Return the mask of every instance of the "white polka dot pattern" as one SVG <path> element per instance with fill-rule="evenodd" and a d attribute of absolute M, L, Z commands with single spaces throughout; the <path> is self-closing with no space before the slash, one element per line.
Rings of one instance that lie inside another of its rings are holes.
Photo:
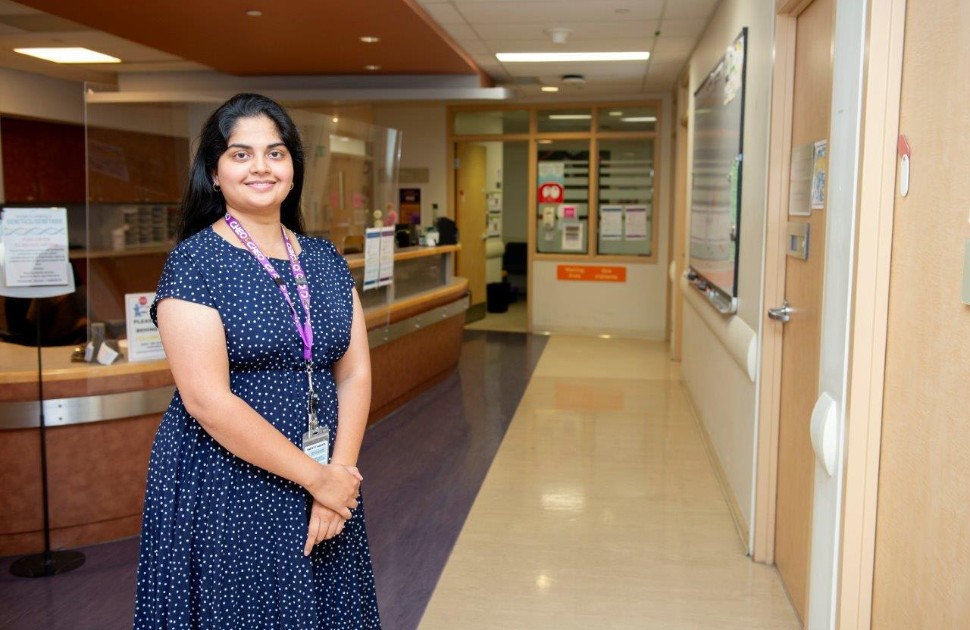
<path fill-rule="evenodd" d="M 134 626 L 137 630 L 169 628 L 240 629 L 308 629 L 355 630 L 380 627 L 374 583 L 364 521 L 363 499 L 340 536 L 317 545 L 309 558 L 303 556 L 310 497 L 301 487 L 236 458 L 212 439 L 186 411 L 177 390 L 157 432 L 150 460 L 141 541 Z M 161 299 L 176 298 L 210 306 L 219 311 L 227 334 L 231 389 L 298 446 L 306 426 L 307 381 L 302 362 L 302 344 L 280 290 L 255 259 L 208 228 L 180 243 L 167 259 L 151 313 Z M 320 396 L 319 417 L 337 435 L 337 402 L 332 365 L 348 349 L 353 311 L 352 295 L 353 281 L 343 257 L 325 240 L 299 236 L 300 260 L 310 282 L 312 299 L 314 382 Z M 272 260 L 293 295 L 297 293 L 288 261 Z"/>

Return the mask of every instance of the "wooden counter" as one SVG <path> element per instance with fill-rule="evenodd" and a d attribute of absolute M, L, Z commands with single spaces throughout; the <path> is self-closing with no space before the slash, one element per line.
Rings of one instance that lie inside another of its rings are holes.
<path fill-rule="evenodd" d="M 105 366 L 70 362 L 72 347 L 42 348 L 43 380 L 47 437 L 52 548 L 59 549 L 113 540 L 138 534 L 151 444 L 174 384 L 166 360 Z M 373 387 L 369 424 L 374 422 L 447 376 L 457 364 L 461 346 L 468 282 L 463 278 L 453 278 L 445 285 L 365 312 L 371 348 Z M 36 417 L 38 413 L 37 348 L 0 343 L 0 556 L 34 553 L 43 549 L 39 441 Z M 139 411 L 120 417 L 52 422 L 48 404 L 119 400 Z M 417 248 L 402 255 L 417 256 L 446 253 L 440 248 Z M 350 256 L 352 268 L 358 263 Z"/>

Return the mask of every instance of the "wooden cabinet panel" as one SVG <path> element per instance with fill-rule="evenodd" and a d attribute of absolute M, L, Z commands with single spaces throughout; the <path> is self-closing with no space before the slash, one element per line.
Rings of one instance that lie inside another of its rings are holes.
<path fill-rule="evenodd" d="M 58 204 L 67 203 L 80 204 L 86 201 L 86 184 L 91 201 L 109 203 L 174 203 L 179 200 L 187 178 L 189 158 L 189 144 L 187 139 L 167 136 L 93 127 L 88 129 L 86 145 L 84 127 L 79 125 L 4 117 L 0 121 L 0 137 L 2 141 L 3 175 L 6 202 L 13 203 L 41 202 Z"/>
<path fill-rule="evenodd" d="M 4 117 L 0 121 L 0 137 L 2 141 L 3 175 L 6 203 L 44 202 L 49 203 L 83 203 L 85 199 L 85 162 L 84 131 L 83 126 Z"/>

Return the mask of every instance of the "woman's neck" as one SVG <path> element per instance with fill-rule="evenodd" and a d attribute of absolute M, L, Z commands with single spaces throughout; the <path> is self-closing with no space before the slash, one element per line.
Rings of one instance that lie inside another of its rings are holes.
<path fill-rule="evenodd" d="M 279 214 L 258 214 L 242 213 L 228 208 L 227 213 L 239 222 L 259 248 L 265 255 L 274 258 L 287 258 L 287 252 L 282 240 L 281 224 Z M 243 247 L 237 235 L 228 227 L 224 218 L 220 218 L 213 227 L 224 238 L 236 247 Z M 291 242 L 297 253 L 299 253 L 299 245 L 291 238 Z"/>

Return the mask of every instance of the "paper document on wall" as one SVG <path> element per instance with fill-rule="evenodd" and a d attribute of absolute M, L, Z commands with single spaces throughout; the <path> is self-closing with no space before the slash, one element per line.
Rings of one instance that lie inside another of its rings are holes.
<path fill-rule="evenodd" d="M 629 241 L 639 241 L 646 240 L 648 235 L 647 210 L 646 206 L 627 206 L 625 209 L 625 238 Z"/>
<path fill-rule="evenodd" d="M 623 210 L 622 206 L 601 206 L 600 211 L 600 235 L 602 240 L 622 240 L 623 236 Z"/>

